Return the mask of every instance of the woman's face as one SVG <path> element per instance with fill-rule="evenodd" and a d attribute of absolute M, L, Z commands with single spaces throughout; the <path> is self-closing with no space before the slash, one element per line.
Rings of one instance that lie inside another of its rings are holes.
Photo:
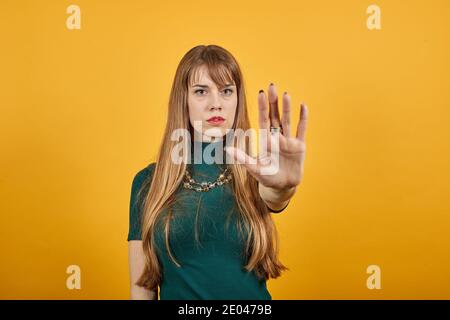
<path fill-rule="evenodd" d="M 219 89 L 209 76 L 208 72 L 205 66 L 201 66 L 198 73 L 199 77 L 188 89 L 188 106 L 190 122 L 196 132 L 193 139 L 199 140 L 201 135 L 203 141 L 207 142 L 211 142 L 212 138 L 222 140 L 224 135 L 227 133 L 227 129 L 231 129 L 234 121 L 237 105 L 237 89 L 234 83 Z"/>

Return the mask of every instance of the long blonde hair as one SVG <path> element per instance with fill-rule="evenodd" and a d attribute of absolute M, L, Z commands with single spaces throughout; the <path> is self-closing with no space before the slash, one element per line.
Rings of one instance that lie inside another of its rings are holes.
<path fill-rule="evenodd" d="M 244 132 L 250 128 L 243 79 L 239 65 L 231 53 L 219 46 L 213 45 L 199 45 L 188 51 L 179 63 L 172 85 L 168 107 L 168 113 L 166 127 L 156 160 L 156 164 L 153 174 L 151 185 L 143 201 L 142 228 L 142 241 L 145 258 L 145 269 L 136 284 L 151 290 L 156 290 L 161 281 L 161 268 L 156 254 L 154 232 L 157 220 L 163 209 L 169 208 L 169 218 L 171 205 L 175 202 L 175 192 L 182 181 L 187 166 L 185 162 L 178 164 L 171 161 L 171 153 L 178 141 L 171 141 L 171 134 L 176 130 L 183 129 L 194 132 L 189 120 L 188 105 L 188 88 L 200 66 L 206 66 L 211 78 L 219 87 L 223 87 L 226 83 L 234 82 L 237 88 L 238 100 L 235 119 L 233 129 L 241 128 Z M 278 235 L 270 212 L 259 194 L 257 180 L 247 172 L 243 165 L 234 164 L 230 166 L 232 175 L 231 186 L 238 206 L 240 217 L 249 232 L 246 244 L 247 270 L 252 271 L 261 279 L 278 278 L 283 270 L 289 270 L 278 260 Z M 176 265 L 181 266 L 172 255 L 169 244 L 170 218 L 165 220 L 165 241 L 167 252 Z M 250 155 L 250 147 L 246 144 L 245 150 Z"/>

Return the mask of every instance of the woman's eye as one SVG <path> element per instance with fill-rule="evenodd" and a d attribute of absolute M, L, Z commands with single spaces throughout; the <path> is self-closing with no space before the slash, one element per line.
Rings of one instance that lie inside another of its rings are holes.
<path fill-rule="evenodd" d="M 196 94 L 201 91 L 202 92 L 206 91 L 202 89 L 198 89 L 200 90 L 196 90 L 194 93 Z"/>
<path fill-rule="evenodd" d="M 194 93 L 196 94 L 200 93 L 200 95 L 203 95 L 204 91 L 205 93 L 206 91 L 202 89 L 197 89 L 199 90 L 195 90 Z M 229 94 L 227 95 L 231 95 L 233 92 L 233 90 L 232 89 L 225 89 L 224 92 L 227 93 L 225 92 L 229 91 Z"/>

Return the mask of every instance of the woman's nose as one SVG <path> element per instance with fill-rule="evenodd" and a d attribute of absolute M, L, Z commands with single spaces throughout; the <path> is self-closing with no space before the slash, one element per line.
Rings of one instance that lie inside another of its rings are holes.
<path fill-rule="evenodd" d="M 212 96 L 210 104 L 211 108 L 218 108 L 220 111 L 222 107 L 221 104 L 220 98 L 218 94 L 213 94 L 210 96 Z"/>
<path fill-rule="evenodd" d="M 215 106 L 217 105 L 211 105 L 211 109 L 215 109 L 222 110 L 222 107 L 219 105 Z"/>

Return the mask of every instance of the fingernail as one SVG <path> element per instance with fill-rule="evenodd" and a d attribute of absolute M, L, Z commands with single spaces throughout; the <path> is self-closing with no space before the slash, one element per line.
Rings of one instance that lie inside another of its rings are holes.
<path fill-rule="evenodd" d="M 284 94 L 285 95 L 288 93 L 285 91 Z"/>
<path fill-rule="evenodd" d="M 270 82 L 270 86 L 273 86 L 275 84 L 271 83 Z"/>
<path fill-rule="evenodd" d="M 259 93 L 263 93 L 265 91 L 261 89 L 259 92 Z"/>

